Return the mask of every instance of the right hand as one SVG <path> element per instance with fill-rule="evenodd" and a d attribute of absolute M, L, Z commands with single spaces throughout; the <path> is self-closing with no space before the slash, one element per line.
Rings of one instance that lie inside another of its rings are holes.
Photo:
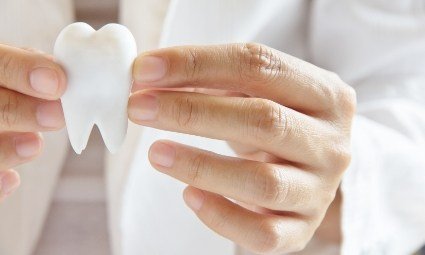
<path fill-rule="evenodd" d="M 43 141 L 39 131 L 45 131 L 58 130 L 64 126 L 64 120 L 63 113 L 59 98 L 65 90 L 66 84 L 66 77 L 64 72 L 58 64 L 54 62 L 52 57 L 39 52 L 12 47 L 0 44 L 0 202 L 19 186 L 20 180 L 18 173 L 11 168 L 32 160 L 39 155 L 42 149 Z"/>

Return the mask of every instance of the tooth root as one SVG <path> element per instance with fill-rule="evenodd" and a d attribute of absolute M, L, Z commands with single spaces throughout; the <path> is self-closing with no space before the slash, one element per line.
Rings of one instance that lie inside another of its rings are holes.
<path fill-rule="evenodd" d="M 81 154 L 82 151 L 86 148 L 90 134 L 94 124 L 92 120 L 91 121 L 91 116 L 84 114 L 84 110 L 79 107 L 65 107 L 66 103 L 62 99 L 64 106 L 65 119 L 70 142 L 72 147 L 77 154 Z"/>
<path fill-rule="evenodd" d="M 121 110 L 122 113 L 116 116 L 103 116 L 101 120 L 96 122 L 96 123 L 103 138 L 106 146 L 111 153 L 117 152 L 124 140 L 126 135 L 128 123 L 126 109 L 126 105 Z M 113 111 L 117 111 L 116 109 Z"/>

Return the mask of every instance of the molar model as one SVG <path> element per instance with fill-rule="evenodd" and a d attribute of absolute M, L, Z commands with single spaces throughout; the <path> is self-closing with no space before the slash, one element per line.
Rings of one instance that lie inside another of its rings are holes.
<path fill-rule="evenodd" d="M 127 104 L 132 82 L 132 64 L 137 54 L 136 43 L 130 31 L 124 26 L 117 24 L 109 24 L 96 31 L 87 24 L 79 22 L 69 25 L 62 30 L 57 39 L 54 48 L 54 55 L 56 59 L 63 67 L 67 75 L 68 83 L 67 89 L 61 99 L 70 141 L 75 152 L 79 154 L 85 149 L 89 136 L 94 125 L 98 126 L 106 146 L 111 153 L 116 152 L 123 142 L 127 131 L 128 118 L 127 111 Z"/>

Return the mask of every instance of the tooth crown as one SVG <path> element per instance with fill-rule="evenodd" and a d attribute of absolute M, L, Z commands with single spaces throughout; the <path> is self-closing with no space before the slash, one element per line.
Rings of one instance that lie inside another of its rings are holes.
<path fill-rule="evenodd" d="M 93 125 L 97 125 L 102 135 L 106 146 L 111 153 L 116 152 L 123 142 L 126 134 L 128 121 L 127 114 L 127 104 L 132 82 L 132 64 L 137 54 L 136 43 L 130 31 L 124 26 L 117 24 L 109 24 L 96 31 L 88 24 L 79 22 L 69 25 L 62 30 L 55 43 L 54 52 L 55 57 L 67 72 L 68 84 L 67 89 L 61 99 L 70 141 L 75 152 L 79 154 L 85 149 Z"/>

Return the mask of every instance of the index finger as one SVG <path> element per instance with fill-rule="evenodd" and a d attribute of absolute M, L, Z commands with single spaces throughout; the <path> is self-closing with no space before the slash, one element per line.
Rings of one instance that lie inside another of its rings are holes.
<path fill-rule="evenodd" d="M 57 99 L 64 93 L 66 85 L 66 80 L 65 73 L 59 65 L 44 55 L 39 53 L 29 51 L 4 45 L 0 45 L 0 86 L 12 90 L 35 97 L 44 99 L 53 100 Z"/>
<path fill-rule="evenodd" d="M 133 72 L 136 88 L 169 87 L 194 87 L 222 89 L 241 92 L 254 97 L 266 98 L 291 108 L 300 110 L 313 111 L 328 109 L 337 91 L 334 86 L 339 80 L 337 76 L 327 71 L 306 62 L 263 45 L 250 44 L 238 44 L 207 46 L 184 46 L 161 49 L 145 53 L 135 60 Z"/>

